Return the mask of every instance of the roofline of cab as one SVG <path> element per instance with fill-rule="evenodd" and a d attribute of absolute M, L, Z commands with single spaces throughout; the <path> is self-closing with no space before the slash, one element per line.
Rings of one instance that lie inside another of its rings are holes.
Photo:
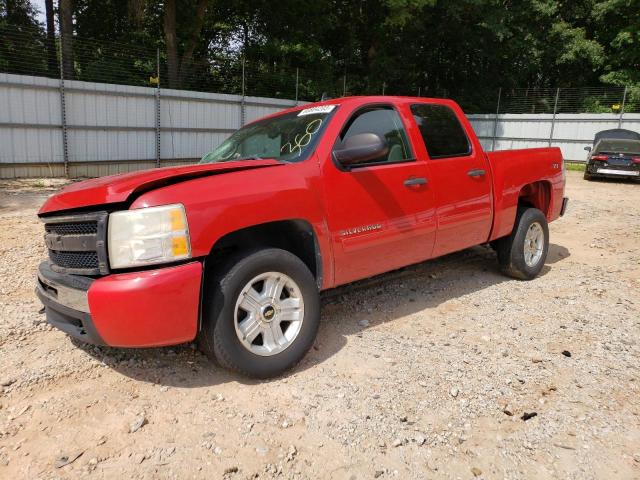
<path fill-rule="evenodd" d="M 334 98 L 328 100 L 308 103 L 303 104 L 288 108 L 260 118 L 246 124 L 248 125 L 285 114 L 300 111 L 309 108 L 328 105 L 342 105 L 346 106 L 353 105 L 357 107 L 372 103 L 388 103 L 403 104 L 415 102 L 441 104 L 449 105 L 456 104 L 452 99 L 424 97 L 402 96 L 392 96 L 378 95 L 376 96 L 353 96 Z"/>

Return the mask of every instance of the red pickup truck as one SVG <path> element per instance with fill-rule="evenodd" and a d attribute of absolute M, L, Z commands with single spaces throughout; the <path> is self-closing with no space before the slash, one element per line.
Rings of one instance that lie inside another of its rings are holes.
<path fill-rule="evenodd" d="M 508 275 L 525 280 L 534 278 L 544 265 L 549 243 L 548 222 L 562 216 L 566 207 L 564 166 L 559 148 L 546 148 L 485 153 L 460 107 L 450 100 L 380 96 L 344 98 L 293 108 L 246 125 L 195 164 L 111 176 L 74 183 L 48 199 L 38 214 L 44 224 L 49 260 L 39 266 L 36 292 L 45 306 L 48 321 L 70 335 L 91 343 L 121 347 L 147 347 L 177 344 L 197 339 L 201 349 L 224 366 L 253 377 L 272 377 L 295 365 L 312 345 L 320 322 L 320 291 L 487 242 L 496 249 L 499 265 Z"/>

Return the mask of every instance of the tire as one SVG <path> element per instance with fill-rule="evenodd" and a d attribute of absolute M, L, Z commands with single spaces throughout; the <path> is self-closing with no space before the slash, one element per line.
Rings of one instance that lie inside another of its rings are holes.
<path fill-rule="evenodd" d="M 548 252 L 549 242 L 549 233 L 548 226 L 545 216 L 540 210 L 533 208 L 519 208 L 514 227 L 511 235 L 503 238 L 498 241 L 497 249 L 499 265 L 503 273 L 514 278 L 524 280 L 530 280 L 536 277 L 540 272 L 545 263 Z M 542 248 L 536 253 L 529 254 L 525 252 L 525 241 L 531 228 L 532 233 L 529 239 L 538 238 L 538 246 Z M 535 236 L 542 234 L 542 238 Z"/>
<path fill-rule="evenodd" d="M 585 170 L 583 177 L 584 180 L 591 181 L 593 178 L 593 176 L 591 175 Z"/>
<path fill-rule="evenodd" d="M 199 337 L 200 348 L 207 356 L 226 368 L 252 378 L 268 378 L 277 376 L 296 365 L 311 347 L 316 337 L 320 319 L 320 302 L 318 289 L 312 273 L 299 258 L 285 250 L 269 248 L 256 251 L 242 253 L 233 257 L 224 265 L 216 270 L 206 282 L 202 328 Z M 301 318 L 300 322 L 284 320 L 285 318 Z M 280 294 L 269 295 L 269 289 Z"/>

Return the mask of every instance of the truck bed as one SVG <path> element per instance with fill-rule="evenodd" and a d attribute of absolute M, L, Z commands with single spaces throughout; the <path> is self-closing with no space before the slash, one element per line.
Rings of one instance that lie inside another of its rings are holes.
<path fill-rule="evenodd" d="M 533 189 L 528 195 L 541 195 L 549 206 L 545 212 L 548 222 L 557 219 L 561 212 L 565 178 L 562 153 L 558 147 L 525 149 L 486 152 L 491 166 L 494 183 L 494 210 L 495 214 L 490 241 L 510 234 L 514 223 L 519 199 L 524 186 L 534 184 L 539 185 L 540 189 Z"/>

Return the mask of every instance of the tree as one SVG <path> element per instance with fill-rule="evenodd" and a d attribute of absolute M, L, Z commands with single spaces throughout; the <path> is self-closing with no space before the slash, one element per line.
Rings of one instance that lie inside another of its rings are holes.
<path fill-rule="evenodd" d="M 73 12 L 74 6 L 74 0 L 60 0 L 59 6 L 60 24 L 61 44 L 62 66 L 64 78 L 69 79 L 75 79 L 75 71 L 74 50 L 73 46 L 74 38 Z"/>
<path fill-rule="evenodd" d="M 177 0 L 165 0 L 164 17 L 164 30 L 167 55 L 167 61 L 169 84 L 171 88 L 178 88 L 183 84 L 189 73 L 193 62 L 194 51 L 198 45 L 208 5 L 208 0 L 198 0 L 195 10 L 184 4 L 188 2 L 181 2 L 181 11 L 183 18 L 178 22 L 176 7 Z"/>
<path fill-rule="evenodd" d="M 628 87 L 629 100 L 640 103 L 640 14 L 640 0 L 605 0 L 596 2 L 593 8 L 594 28 L 596 35 L 604 49 L 604 68 L 600 78 L 603 82 Z"/>
<path fill-rule="evenodd" d="M 507 98 L 522 91 L 534 92 L 539 101 L 527 111 L 547 111 L 553 107 L 555 88 L 615 85 L 629 85 L 632 98 L 640 99 L 640 0 L 458 0 L 449 2 L 433 0 L 316 0 L 312 2 L 257 0 L 61 0 L 58 9 L 66 78 L 147 86 L 156 69 L 156 50 L 160 50 L 161 77 L 170 87 L 240 93 L 245 65 L 244 85 L 250 94 L 291 98 L 297 91 L 303 99 L 317 99 L 325 91 L 334 96 L 349 93 L 384 93 L 452 96 L 470 111 L 493 111 L 499 86 Z M 46 0 L 47 30 L 37 23 L 28 0 L 0 0 L 0 68 L 4 71 L 20 71 L 51 75 L 54 69 L 52 0 Z M 295 79 L 299 71 L 298 91 Z"/>
<path fill-rule="evenodd" d="M 49 73 L 52 75 L 56 74 L 57 70 L 57 62 L 55 38 L 55 18 L 53 0 L 45 0 L 45 11 L 47 35 L 47 60 Z"/>
<path fill-rule="evenodd" d="M 47 69 L 45 51 L 45 40 L 41 26 L 36 17 L 37 12 L 28 0 L 0 0 L 0 72 L 24 74 L 47 75 Z"/>

